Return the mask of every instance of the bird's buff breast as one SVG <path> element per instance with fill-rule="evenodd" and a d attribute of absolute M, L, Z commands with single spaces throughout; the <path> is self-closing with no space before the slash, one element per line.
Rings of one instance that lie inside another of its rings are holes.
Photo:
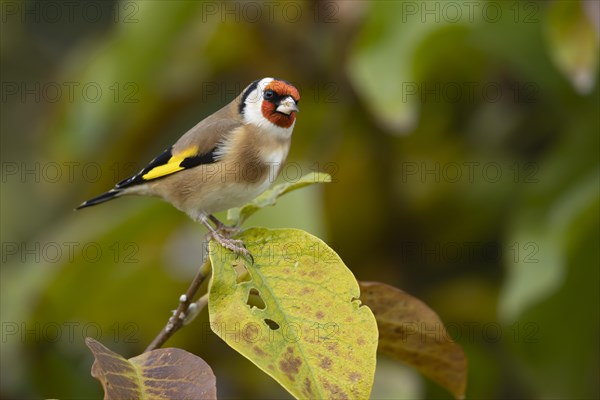
<path fill-rule="evenodd" d="M 276 163 L 268 164 L 261 163 L 254 165 L 241 165 L 221 163 L 216 163 L 181 172 L 173 176 L 174 179 L 169 182 L 169 186 L 178 186 L 176 191 L 166 190 L 161 193 L 161 197 L 165 198 L 182 211 L 193 217 L 199 214 L 210 214 L 240 206 L 252 200 L 270 187 L 275 180 L 281 168 L 280 164 Z M 178 193 L 178 198 L 171 198 L 170 193 Z"/>

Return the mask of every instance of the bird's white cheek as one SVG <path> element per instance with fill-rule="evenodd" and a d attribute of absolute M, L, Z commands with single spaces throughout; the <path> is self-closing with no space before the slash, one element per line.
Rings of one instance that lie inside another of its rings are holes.
<path fill-rule="evenodd" d="M 261 102 L 250 102 L 252 103 L 247 103 L 245 113 L 245 122 L 257 125 L 263 124 L 266 120 L 262 113 L 261 106 Z"/>

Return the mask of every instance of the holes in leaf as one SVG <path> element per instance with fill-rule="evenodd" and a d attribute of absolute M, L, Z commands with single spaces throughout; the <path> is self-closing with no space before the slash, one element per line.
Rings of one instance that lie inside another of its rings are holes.
<path fill-rule="evenodd" d="M 244 262 L 240 262 L 233 265 L 233 268 L 236 274 L 236 283 L 240 284 L 239 283 L 251 281 L 251 277 L 248 270 L 247 269 Z"/>
<path fill-rule="evenodd" d="M 247 305 L 251 307 L 255 307 L 261 310 L 263 310 L 267 307 L 260 295 L 260 293 L 257 289 L 253 288 L 251 288 L 249 292 L 247 301 Z"/>
<path fill-rule="evenodd" d="M 264 321 L 268 326 L 271 330 L 276 330 L 280 328 L 279 324 L 278 324 L 274 321 L 270 319 L 264 319 Z"/>

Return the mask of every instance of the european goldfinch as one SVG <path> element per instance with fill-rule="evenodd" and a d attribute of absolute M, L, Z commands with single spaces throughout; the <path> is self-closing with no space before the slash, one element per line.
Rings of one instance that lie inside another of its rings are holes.
<path fill-rule="evenodd" d="M 273 78 L 264 78 L 253 82 L 232 102 L 200 122 L 188 131 L 174 144 L 153 160 L 137 174 L 116 184 L 113 189 L 81 204 L 77 209 L 88 207 L 126 195 L 144 195 L 160 197 L 207 227 L 212 238 L 226 248 L 238 253 L 249 254 L 241 241 L 231 239 L 224 224 L 211 214 L 241 205 L 253 199 L 267 189 L 278 174 L 288 154 L 300 98 L 299 91 L 289 82 Z M 212 226 L 209 220 L 217 226 Z"/>

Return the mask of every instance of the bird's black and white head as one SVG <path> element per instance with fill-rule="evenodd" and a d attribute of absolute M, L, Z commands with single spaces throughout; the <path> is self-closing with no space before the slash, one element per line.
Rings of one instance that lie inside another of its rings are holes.
<path fill-rule="evenodd" d="M 276 134 L 282 136 L 289 136 L 292 132 L 298 110 L 298 103 L 300 99 L 299 91 L 289 82 L 282 80 L 268 77 L 253 82 L 243 92 L 239 106 L 239 110 L 245 123 L 251 123 L 263 129 L 271 130 Z"/>

